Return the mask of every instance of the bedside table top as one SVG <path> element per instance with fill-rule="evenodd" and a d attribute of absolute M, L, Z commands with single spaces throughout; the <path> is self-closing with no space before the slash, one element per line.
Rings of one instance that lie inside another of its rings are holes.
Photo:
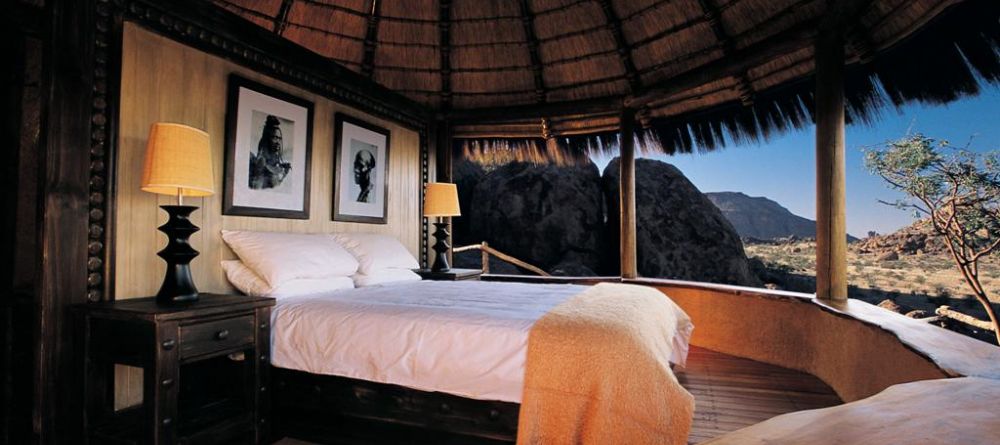
<path fill-rule="evenodd" d="M 74 306 L 74 310 L 85 311 L 90 315 L 114 317 L 116 318 L 125 317 L 156 321 L 190 318 L 242 310 L 247 310 L 274 305 L 276 300 L 269 297 L 256 297 L 241 295 L 234 295 L 201 293 L 198 301 L 192 303 L 177 305 L 161 305 L 156 302 L 154 297 L 124 299 L 110 302 L 87 303 Z"/>
<path fill-rule="evenodd" d="M 415 270 L 423 279 L 436 280 L 456 280 L 469 279 L 478 277 L 482 274 L 482 270 L 478 269 L 469 269 L 451 268 L 446 271 L 436 272 L 426 269 Z"/>

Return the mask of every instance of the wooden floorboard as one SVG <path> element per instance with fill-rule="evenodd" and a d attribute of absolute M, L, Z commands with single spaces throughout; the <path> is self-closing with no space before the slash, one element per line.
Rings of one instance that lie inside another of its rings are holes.
<path fill-rule="evenodd" d="M 691 346 L 686 369 L 674 371 L 679 381 L 696 399 L 696 409 L 689 444 L 697 444 L 788 412 L 827 407 L 842 403 L 832 389 L 817 378 L 808 374 L 751 360 L 735 357 L 705 349 Z M 279 445 L 304 445 L 310 443 L 287 438 L 279 441 Z"/>
<path fill-rule="evenodd" d="M 679 381 L 696 399 L 696 409 L 689 444 L 697 444 L 784 413 L 825 407 L 841 404 L 840 400 L 831 388 L 812 375 L 751 360 L 739 358 L 701 348 L 691 347 L 686 369 L 675 371 Z"/>

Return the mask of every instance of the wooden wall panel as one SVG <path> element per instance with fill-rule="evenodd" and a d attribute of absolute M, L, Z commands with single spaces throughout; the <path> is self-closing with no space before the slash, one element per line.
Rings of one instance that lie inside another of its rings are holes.
<path fill-rule="evenodd" d="M 235 256 L 220 239 L 221 229 L 305 232 L 357 231 L 394 234 L 419 258 L 421 230 L 420 215 L 421 162 L 418 133 L 390 121 L 382 120 L 264 76 L 225 60 L 186 46 L 127 22 L 124 28 L 116 202 L 115 267 L 115 298 L 130 298 L 155 294 L 160 284 L 166 266 L 155 253 L 166 244 L 166 238 L 155 228 L 166 221 L 166 215 L 157 205 L 174 203 L 175 198 L 140 191 L 141 172 L 149 126 L 156 121 L 177 122 L 203 129 L 210 134 L 215 157 L 216 194 L 206 198 L 186 198 L 185 203 L 201 207 L 191 217 L 202 230 L 191 238 L 192 245 L 202 254 L 191 263 L 195 281 L 200 291 L 223 292 L 231 290 L 219 263 Z M 310 220 L 221 216 L 227 79 L 231 72 L 314 102 Z M 333 182 L 333 125 L 335 112 L 343 112 L 389 129 L 391 133 L 388 215 L 388 225 L 331 222 Z"/>

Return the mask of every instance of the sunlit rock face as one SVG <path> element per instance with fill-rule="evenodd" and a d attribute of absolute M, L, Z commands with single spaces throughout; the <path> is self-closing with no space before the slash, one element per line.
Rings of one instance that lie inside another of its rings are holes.
<path fill-rule="evenodd" d="M 640 276 L 759 286 L 759 281 L 751 271 L 739 235 L 714 204 L 696 188 L 676 167 L 662 161 L 638 159 L 636 165 L 637 261 Z M 608 229 L 610 242 L 616 243 L 618 238 L 619 198 L 619 161 L 616 157 L 604 170 L 603 183 L 608 211 Z"/>
<path fill-rule="evenodd" d="M 605 247 L 604 200 L 599 172 L 594 164 L 567 167 L 511 163 L 493 170 L 479 178 L 473 190 L 467 213 L 467 233 L 459 236 L 459 241 L 476 243 L 484 240 L 501 251 L 533 264 L 551 273 L 561 275 L 596 275 L 604 269 L 601 263 Z M 456 181 L 466 181 L 460 175 L 456 175 Z M 462 168 L 474 173 L 473 169 Z"/>

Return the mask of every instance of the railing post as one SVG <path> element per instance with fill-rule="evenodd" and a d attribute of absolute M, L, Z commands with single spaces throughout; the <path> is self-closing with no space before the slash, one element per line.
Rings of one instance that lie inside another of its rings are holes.
<path fill-rule="evenodd" d="M 620 151 L 620 182 L 619 186 L 620 196 L 620 264 L 622 278 L 634 278 L 638 277 L 637 266 L 635 180 L 635 146 L 634 142 L 635 110 L 627 108 L 622 110 L 620 121 L 621 134 Z"/>
<path fill-rule="evenodd" d="M 489 260 L 488 243 L 484 241 L 481 244 L 482 274 L 489 274 Z"/>

